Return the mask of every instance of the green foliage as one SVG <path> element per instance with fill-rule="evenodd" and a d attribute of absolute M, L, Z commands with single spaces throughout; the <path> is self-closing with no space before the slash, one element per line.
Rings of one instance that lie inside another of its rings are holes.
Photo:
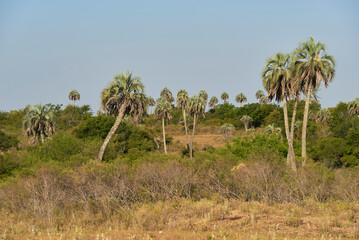
<path fill-rule="evenodd" d="M 342 138 L 346 138 L 350 130 L 352 130 L 359 131 L 359 118 L 355 116 L 352 116 L 348 114 L 348 104 L 340 102 L 334 109 L 331 114 L 331 117 L 329 121 L 330 130 L 336 138 L 337 137 Z"/>
<path fill-rule="evenodd" d="M 258 134 L 253 137 L 243 137 L 233 138 L 233 145 L 227 145 L 227 148 L 231 153 L 244 159 L 247 159 L 249 155 L 256 153 L 261 154 L 273 153 L 277 154 L 281 157 L 285 158 L 287 154 L 287 144 L 274 135 L 260 135 Z"/>
<path fill-rule="evenodd" d="M 118 134 L 114 136 L 115 146 L 117 152 L 124 153 L 128 153 L 136 149 L 140 151 L 153 151 L 156 145 L 155 145 L 153 133 L 146 129 L 130 125 L 120 124 L 118 130 Z"/>
<path fill-rule="evenodd" d="M 80 107 L 71 105 L 69 105 L 63 110 L 58 112 L 57 116 L 55 119 L 58 129 L 59 130 L 65 130 L 70 128 L 76 126 L 82 121 L 89 119 L 92 115 L 91 110 L 89 105 L 84 105 Z"/>
<path fill-rule="evenodd" d="M 12 147 L 17 147 L 19 142 L 19 141 L 15 136 L 11 136 L 7 135 L 2 131 L 0 129 L 0 151 L 5 151 L 11 148 Z"/>
<path fill-rule="evenodd" d="M 345 139 L 332 137 L 330 138 L 321 139 L 316 147 L 310 154 L 313 159 L 317 161 L 323 162 L 327 167 L 335 168 L 336 167 L 348 166 L 357 164 L 359 160 L 356 156 L 352 155 L 352 148 L 346 144 Z"/>
<path fill-rule="evenodd" d="M 82 139 L 89 138 L 100 138 L 105 139 L 108 133 L 113 125 L 116 119 L 110 116 L 102 115 L 98 115 L 100 116 L 93 117 L 86 120 L 80 124 L 78 129 L 75 132 L 76 136 Z"/>

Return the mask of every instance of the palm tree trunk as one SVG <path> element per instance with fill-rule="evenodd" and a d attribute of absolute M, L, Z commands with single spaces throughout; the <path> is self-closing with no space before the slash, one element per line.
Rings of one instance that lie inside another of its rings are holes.
<path fill-rule="evenodd" d="M 305 105 L 303 121 L 302 132 L 302 156 L 304 159 L 303 165 L 305 165 L 306 161 L 307 154 L 306 153 L 306 140 L 307 128 L 309 109 L 311 93 L 311 90 L 312 86 L 309 86 L 308 89 L 306 96 L 306 101 Z"/>
<path fill-rule="evenodd" d="M 163 135 L 164 150 L 165 154 L 167 154 L 166 144 L 165 129 L 165 121 L 163 116 L 162 121 Z"/>
<path fill-rule="evenodd" d="M 99 152 L 98 157 L 98 161 L 102 161 L 103 157 L 104 154 L 107 146 L 109 142 L 113 136 L 121 122 L 123 118 L 125 110 L 127 105 L 126 102 L 120 107 L 119 113 L 114 124 L 106 137 L 103 144 L 102 145 Z"/>
<path fill-rule="evenodd" d="M 293 147 L 291 143 L 291 138 L 289 128 L 288 111 L 287 104 L 287 100 L 285 96 L 283 99 L 283 104 L 284 120 L 286 137 L 288 142 L 288 147 L 287 162 L 287 166 L 292 166 L 293 168 L 293 150 L 294 152 Z M 294 168 L 293 170 L 295 170 Z"/>
<path fill-rule="evenodd" d="M 297 94 L 293 110 L 293 113 L 291 123 L 290 133 L 289 138 L 289 143 L 287 161 L 289 161 L 291 164 L 292 170 L 295 171 L 296 171 L 296 166 L 294 148 L 293 144 L 294 138 L 294 131 L 296 115 L 298 102 L 299 101 L 299 97 Z"/>
<path fill-rule="evenodd" d="M 44 133 L 42 133 L 40 134 L 41 138 L 41 142 L 44 143 L 45 141 Z"/>
<path fill-rule="evenodd" d="M 240 107 L 242 107 L 242 102 L 240 102 Z"/>
<path fill-rule="evenodd" d="M 195 113 L 194 115 L 194 119 L 193 128 L 191 140 L 190 145 L 190 159 L 192 159 L 193 155 L 193 142 L 195 130 L 196 123 L 197 119 L 197 115 Z"/>
<path fill-rule="evenodd" d="M 184 108 L 182 106 L 182 110 L 184 121 L 185 127 L 186 139 L 187 151 L 189 151 L 189 144 L 188 135 L 188 131 L 186 117 L 186 113 Z"/>

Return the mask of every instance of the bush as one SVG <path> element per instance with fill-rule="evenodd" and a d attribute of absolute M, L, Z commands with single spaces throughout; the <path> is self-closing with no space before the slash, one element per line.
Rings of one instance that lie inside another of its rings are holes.
<path fill-rule="evenodd" d="M 11 148 L 12 147 L 17 147 L 19 142 L 19 141 L 15 136 L 11 136 L 7 135 L 2 131 L 0 129 L 0 151 L 5 151 Z"/>
<path fill-rule="evenodd" d="M 100 116 L 93 117 L 88 119 L 80 124 L 78 129 L 75 132 L 76 136 L 83 139 L 88 138 L 100 138 L 105 139 L 108 133 L 113 125 L 115 121 L 115 118 L 108 116 L 102 115 L 98 115 Z"/>

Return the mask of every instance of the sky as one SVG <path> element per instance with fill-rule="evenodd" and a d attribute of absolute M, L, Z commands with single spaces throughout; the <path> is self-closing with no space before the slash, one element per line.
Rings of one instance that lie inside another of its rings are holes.
<path fill-rule="evenodd" d="M 81 95 L 81 100 L 75 104 L 81 105 L 88 104 L 95 113 L 100 107 L 100 92 L 113 80 L 114 75 L 128 71 L 141 78 L 145 86 L 145 93 L 157 99 L 162 88 L 167 87 L 176 95 L 179 89 L 185 89 L 193 96 L 203 89 L 207 91 L 210 97 L 215 96 L 220 99 L 221 93 L 225 91 L 229 94 L 230 102 L 234 103 L 235 95 L 242 92 L 247 96 L 249 102 L 256 102 L 255 91 L 263 89 L 261 75 L 266 59 L 277 52 L 290 53 L 301 43 L 311 36 L 326 45 L 328 54 L 334 56 L 337 62 L 335 79 L 325 91 L 324 87 L 319 93 L 319 100 L 323 107 L 334 107 L 340 101 L 347 102 L 358 96 L 359 80 L 357 71 L 359 67 L 359 0 L 343 0 L 259 1 L 181 0 L 175 1 L 163 0 L 99 1 L 89 0 L 83 1 L 63 0 L 59 1 L 37 0 L 0 0 L 0 110 L 8 111 L 39 103 L 70 104 L 68 93 L 75 88 Z"/>

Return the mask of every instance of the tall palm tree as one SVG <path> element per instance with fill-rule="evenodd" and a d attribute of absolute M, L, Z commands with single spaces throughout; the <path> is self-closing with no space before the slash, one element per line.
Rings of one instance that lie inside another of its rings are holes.
<path fill-rule="evenodd" d="M 287 101 L 293 96 L 294 82 L 291 77 L 290 64 L 290 60 L 291 58 L 289 54 L 278 53 L 273 57 L 267 59 L 265 67 L 263 71 L 262 70 L 263 85 L 265 89 L 268 93 L 268 100 L 274 100 L 278 102 L 283 102 L 283 107 L 285 130 L 286 136 L 288 143 L 288 147 L 287 164 L 291 166 L 293 170 L 296 170 L 296 166 L 294 158 L 293 138 L 292 140 L 289 127 L 288 116 Z"/>
<path fill-rule="evenodd" d="M 189 101 L 187 109 L 188 113 L 189 114 L 193 116 L 193 126 L 192 135 L 190 143 L 190 156 L 191 160 L 193 156 L 193 142 L 195 131 L 196 124 L 198 120 L 198 117 L 201 113 L 204 117 L 205 108 L 206 104 L 203 98 L 199 97 L 199 95 L 194 95 L 196 96 L 191 97 Z"/>
<path fill-rule="evenodd" d="M 73 101 L 73 106 L 75 105 L 75 101 L 78 100 L 80 100 L 80 95 L 77 90 L 72 90 L 71 92 L 70 90 L 69 97 L 68 95 L 69 100 Z"/>
<path fill-rule="evenodd" d="M 153 108 L 156 104 L 155 100 L 151 97 L 149 96 L 147 99 L 147 103 L 148 105 L 151 109 L 151 114 L 153 111 L 152 110 L 152 106 Z"/>
<path fill-rule="evenodd" d="M 23 125 L 23 129 L 27 137 L 32 136 L 32 143 L 35 144 L 39 142 L 40 139 L 43 144 L 47 138 L 54 134 L 56 130 L 54 119 L 54 112 L 50 109 L 49 105 L 45 105 L 37 104 L 29 109 L 24 118 Z"/>
<path fill-rule="evenodd" d="M 227 92 L 223 92 L 221 95 L 221 99 L 224 100 L 224 104 L 225 102 L 226 104 L 229 97 L 228 93 Z"/>
<path fill-rule="evenodd" d="M 323 81 L 325 89 L 332 80 L 334 76 L 335 68 L 335 61 L 333 56 L 327 55 L 326 48 L 324 44 L 320 42 L 315 43 L 314 39 L 311 37 L 308 41 L 300 43 L 299 47 L 295 51 L 294 72 L 301 88 L 306 96 L 306 100 L 303 119 L 302 134 L 302 157 L 306 158 L 306 140 L 309 106 L 312 93 L 312 90 L 317 88 L 317 86 Z"/>
<path fill-rule="evenodd" d="M 138 95 L 143 94 L 144 86 L 139 77 L 133 77 L 132 73 L 126 72 L 126 74 L 119 74 L 115 76 L 113 81 L 106 88 L 102 90 L 101 95 L 101 109 L 105 111 L 109 115 L 115 116 L 116 120 L 105 139 L 100 149 L 98 156 L 98 160 L 102 161 L 106 148 L 109 142 L 113 136 L 121 122 L 126 114 L 132 114 L 136 108 L 137 103 L 138 99 Z M 143 99 L 142 97 L 139 98 Z"/>
<path fill-rule="evenodd" d="M 172 103 L 174 100 L 172 93 L 166 86 L 165 88 L 161 90 L 160 95 L 161 98 L 165 98 L 166 100 L 172 104 Z"/>
<path fill-rule="evenodd" d="M 241 107 L 242 107 L 242 103 L 245 102 L 247 102 L 247 99 L 245 95 L 243 94 L 245 93 L 240 93 L 236 96 L 235 100 L 238 104 L 239 102 Z"/>
<path fill-rule="evenodd" d="M 217 103 L 218 103 L 218 98 L 214 96 L 212 97 L 211 98 L 209 102 L 209 106 L 212 108 L 214 108 Z"/>
<path fill-rule="evenodd" d="M 351 115 L 357 114 L 359 118 L 359 98 L 356 98 L 354 99 L 350 102 L 348 104 L 348 113 Z"/>
<path fill-rule="evenodd" d="M 208 95 L 206 91 L 205 90 L 201 90 L 199 93 L 199 97 L 201 97 L 207 104 L 208 99 Z"/>
<path fill-rule="evenodd" d="M 187 149 L 189 152 L 189 147 L 188 132 L 187 121 L 186 110 L 188 103 L 189 99 L 187 91 L 183 90 L 179 90 L 176 101 L 177 103 L 177 107 L 182 109 L 182 113 L 184 121 L 186 137 L 186 141 Z"/>
<path fill-rule="evenodd" d="M 140 123 L 142 115 L 146 112 L 147 112 L 148 100 L 145 94 L 141 93 L 139 93 L 134 95 L 130 98 L 130 102 L 129 106 L 127 110 L 128 115 L 131 116 L 132 119 L 134 124 L 137 125 Z"/>
<path fill-rule="evenodd" d="M 258 90 L 255 95 L 256 99 L 258 99 L 260 102 L 260 99 L 264 96 L 265 96 L 264 92 L 262 90 Z"/>
<path fill-rule="evenodd" d="M 163 98 L 159 98 L 157 101 L 157 104 L 155 110 L 156 117 L 159 119 L 162 119 L 162 123 L 163 137 L 164 151 L 166 155 L 167 153 L 166 143 L 165 124 L 165 119 L 171 119 L 172 117 L 170 113 L 171 109 L 172 109 L 172 105 L 167 99 Z"/>
<path fill-rule="evenodd" d="M 245 115 L 241 117 L 240 120 L 242 122 L 243 122 L 245 129 L 245 131 L 248 131 L 250 122 L 252 122 L 253 119 L 249 116 L 247 115 Z"/>

